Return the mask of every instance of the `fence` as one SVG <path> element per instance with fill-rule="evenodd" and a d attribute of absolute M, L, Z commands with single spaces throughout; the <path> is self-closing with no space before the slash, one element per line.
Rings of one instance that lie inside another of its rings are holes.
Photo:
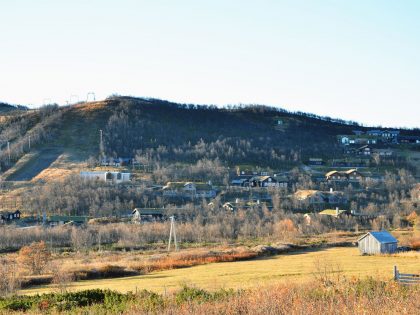
<path fill-rule="evenodd" d="M 420 275 L 418 274 L 408 274 L 400 273 L 397 267 L 398 266 L 394 266 L 394 280 L 402 284 L 407 285 L 420 285 Z"/>

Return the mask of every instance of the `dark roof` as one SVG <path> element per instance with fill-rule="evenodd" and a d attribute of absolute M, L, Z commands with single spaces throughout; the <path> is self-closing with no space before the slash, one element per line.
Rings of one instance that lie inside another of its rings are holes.
<path fill-rule="evenodd" d="M 396 243 L 398 242 L 397 239 L 392 236 L 389 232 L 385 231 L 382 231 L 378 232 L 369 232 L 363 236 L 357 241 L 359 241 L 366 237 L 366 236 L 371 235 L 378 241 L 381 243 Z"/>
<path fill-rule="evenodd" d="M 133 215 L 136 210 L 141 214 L 139 215 L 163 215 L 163 212 L 164 210 L 160 208 L 135 208 L 132 213 Z"/>

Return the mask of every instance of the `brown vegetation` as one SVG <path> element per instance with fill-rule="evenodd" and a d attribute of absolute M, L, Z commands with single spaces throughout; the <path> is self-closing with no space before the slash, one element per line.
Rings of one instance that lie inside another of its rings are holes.
<path fill-rule="evenodd" d="M 23 266 L 30 272 L 34 275 L 38 275 L 42 273 L 49 262 L 51 255 L 50 251 L 47 248 L 45 242 L 41 241 L 39 242 L 35 242 L 28 246 L 25 246 L 20 249 L 17 261 Z"/>

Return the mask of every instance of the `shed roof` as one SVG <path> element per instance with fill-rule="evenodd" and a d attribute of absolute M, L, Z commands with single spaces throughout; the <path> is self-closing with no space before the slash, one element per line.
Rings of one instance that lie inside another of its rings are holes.
<path fill-rule="evenodd" d="M 398 242 L 396 238 L 392 236 L 389 232 L 385 231 L 382 231 L 378 232 L 369 232 L 360 238 L 359 238 L 358 242 L 359 241 L 363 239 L 367 236 L 370 235 L 374 237 L 375 239 L 381 243 L 396 243 Z"/>

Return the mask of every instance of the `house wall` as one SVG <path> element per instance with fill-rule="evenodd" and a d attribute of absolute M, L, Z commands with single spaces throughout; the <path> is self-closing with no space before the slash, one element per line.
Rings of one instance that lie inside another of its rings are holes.
<path fill-rule="evenodd" d="M 381 253 L 381 245 L 373 236 L 369 235 L 363 239 L 358 243 L 359 250 L 361 254 L 377 254 Z"/>
<path fill-rule="evenodd" d="M 397 244 L 395 243 L 384 243 L 386 244 L 381 244 L 381 253 L 393 253 L 397 251 Z"/>
<path fill-rule="evenodd" d="M 369 235 L 363 239 L 359 242 L 358 247 L 361 254 L 377 254 L 392 253 L 396 252 L 397 248 L 397 243 L 381 243 L 374 238 L 373 236 Z"/>

